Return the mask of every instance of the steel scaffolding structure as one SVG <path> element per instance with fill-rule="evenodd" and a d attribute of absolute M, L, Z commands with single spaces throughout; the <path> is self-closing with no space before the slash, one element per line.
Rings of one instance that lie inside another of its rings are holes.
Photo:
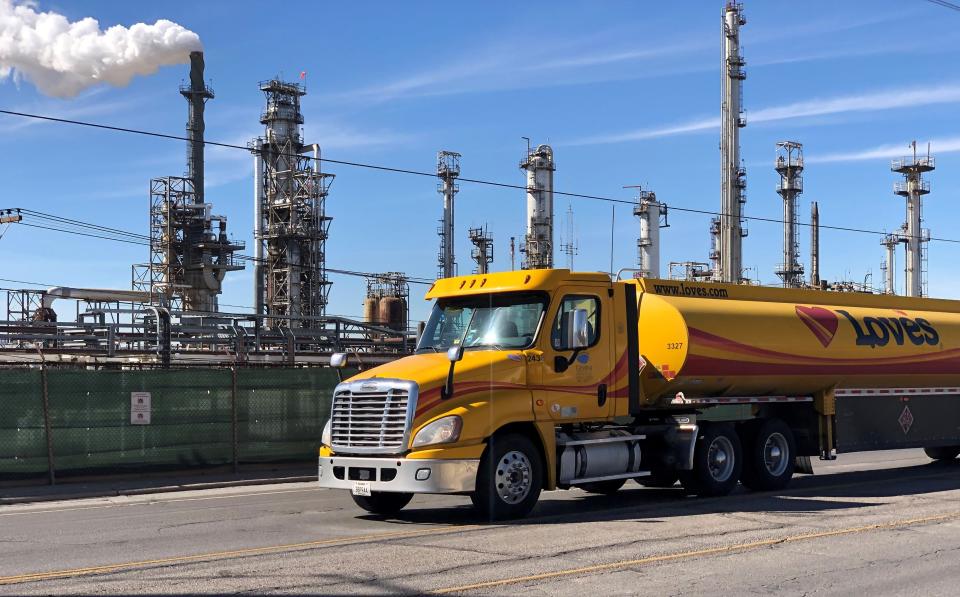
<path fill-rule="evenodd" d="M 307 145 L 302 142 L 300 99 L 306 92 L 303 86 L 274 79 L 258 85 L 266 97 L 266 107 L 259 120 L 265 127 L 265 135 L 250 144 L 255 153 L 255 269 L 256 308 L 258 313 L 276 317 L 272 321 L 276 326 L 309 328 L 319 325 L 317 318 L 325 315 L 331 283 L 327 277 L 325 247 L 332 218 L 326 215 L 325 203 L 334 175 L 320 172 L 320 152 L 318 144 Z M 312 149 L 313 156 L 301 155 Z"/>
<path fill-rule="evenodd" d="M 229 239 L 226 230 L 226 217 L 209 214 L 210 204 L 197 203 L 192 179 L 183 177 L 164 177 L 150 180 L 150 225 L 149 264 L 134 265 L 132 289 L 149 293 L 151 304 L 161 305 L 174 310 L 212 312 L 218 311 L 217 298 L 225 272 L 244 269 L 233 255 L 244 248 L 244 243 Z"/>

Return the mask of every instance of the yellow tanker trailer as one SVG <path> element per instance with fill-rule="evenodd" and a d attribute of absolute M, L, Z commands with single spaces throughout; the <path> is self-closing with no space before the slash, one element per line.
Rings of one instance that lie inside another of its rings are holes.
<path fill-rule="evenodd" d="M 538 270 L 458 277 L 437 281 L 426 296 L 436 302 L 414 355 L 364 372 L 337 386 L 320 453 L 320 485 L 350 490 L 359 506 L 381 514 L 401 509 L 415 493 L 468 493 L 478 508 L 492 518 L 523 516 L 534 506 L 541 490 L 576 488 L 610 494 L 631 479 L 653 486 L 673 485 L 678 479 L 689 492 L 700 495 L 728 494 L 739 482 L 752 489 L 782 489 L 795 472 L 812 472 L 808 457 L 834 458 L 837 452 L 923 446 L 934 459 L 954 459 L 960 451 L 960 302 L 954 301 L 657 280 L 612 280 L 607 275 L 559 270 Z M 333 365 L 346 365 L 346 355 L 335 355 Z"/>

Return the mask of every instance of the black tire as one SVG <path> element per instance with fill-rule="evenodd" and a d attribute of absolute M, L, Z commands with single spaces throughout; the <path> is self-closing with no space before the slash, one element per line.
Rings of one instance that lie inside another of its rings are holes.
<path fill-rule="evenodd" d="M 609 480 L 587 483 L 577 486 L 581 489 L 586 492 L 594 494 L 609 495 L 615 494 L 625 483 L 627 479 L 612 479 L 614 480 Z"/>
<path fill-rule="evenodd" d="M 700 428 L 695 449 L 693 470 L 683 471 L 680 476 L 680 480 L 687 492 L 703 497 L 728 495 L 737 486 L 742 466 L 742 451 L 739 438 L 732 426 L 724 424 L 712 424 L 706 423 Z"/>
<path fill-rule="evenodd" d="M 927 456 L 933 460 L 942 461 L 953 461 L 960 453 L 960 446 L 947 446 L 945 447 L 925 447 L 924 450 Z"/>
<path fill-rule="evenodd" d="M 773 419 L 758 420 L 743 428 L 741 435 L 744 454 L 742 471 L 740 481 L 746 487 L 755 491 L 779 490 L 787 487 L 794 473 L 796 452 L 794 437 L 788 425 L 780 419 Z"/>
<path fill-rule="evenodd" d="M 544 468 L 540 454 L 533 442 L 525 436 L 517 434 L 494 435 L 490 440 L 481 460 L 477 478 L 475 494 L 471 498 L 481 517 L 491 521 L 513 519 L 524 517 L 532 510 L 536 503 L 543 486 L 543 472 Z"/>
<path fill-rule="evenodd" d="M 384 516 L 394 515 L 401 511 L 411 500 L 414 494 L 410 493 L 386 492 L 372 492 L 372 496 L 364 496 L 352 495 L 354 502 L 361 508 L 373 514 Z"/>
<path fill-rule="evenodd" d="M 636 479 L 637 483 L 648 488 L 670 488 L 674 486 L 679 479 L 679 474 L 675 472 L 655 472 L 648 476 Z"/>

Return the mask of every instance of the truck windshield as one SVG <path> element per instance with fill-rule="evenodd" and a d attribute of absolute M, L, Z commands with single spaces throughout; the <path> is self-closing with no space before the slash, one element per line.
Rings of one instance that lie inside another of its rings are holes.
<path fill-rule="evenodd" d="M 531 346 L 539 328 L 548 300 L 545 294 L 529 293 L 499 293 L 464 297 L 440 298 L 434 306 L 417 349 L 418 352 L 441 352 L 453 346 L 462 345 L 466 348 L 487 348 L 496 350 L 519 349 Z"/>

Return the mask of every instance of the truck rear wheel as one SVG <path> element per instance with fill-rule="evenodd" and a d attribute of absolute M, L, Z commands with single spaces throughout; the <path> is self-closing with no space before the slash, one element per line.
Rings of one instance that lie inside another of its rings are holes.
<path fill-rule="evenodd" d="M 744 463 L 740 480 L 743 485 L 755 491 L 778 490 L 787 487 L 793 475 L 795 464 L 795 444 L 792 432 L 788 425 L 779 419 L 768 419 L 757 421 L 747 427 L 744 436 Z"/>
<path fill-rule="evenodd" d="M 732 426 L 725 424 L 705 424 L 700 428 L 694 455 L 693 470 L 681 472 L 680 480 L 686 490 L 691 493 L 704 497 L 727 495 L 736 487 L 740 476 L 742 454 L 740 441 Z"/>
<path fill-rule="evenodd" d="M 595 494 L 608 495 L 612 495 L 625 485 L 626 479 L 613 479 L 582 484 L 578 487 L 586 492 Z"/>
<path fill-rule="evenodd" d="M 543 466 L 539 452 L 533 442 L 525 436 L 518 434 L 505 434 L 491 437 L 480 463 L 473 502 L 481 515 L 488 520 L 499 520 L 519 518 L 529 513 L 536 504 L 543 485 Z"/>
<path fill-rule="evenodd" d="M 924 448 L 926 455 L 933 460 L 944 461 L 950 461 L 955 459 L 960 453 L 960 446 L 950 446 L 946 447 L 928 447 Z"/>
<path fill-rule="evenodd" d="M 401 511 L 411 500 L 414 494 L 410 493 L 386 492 L 372 492 L 371 496 L 364 496 L 352 495 L 354 502 L 361 508 L 371 513 L 384 516 L 393 515 Z"/>

